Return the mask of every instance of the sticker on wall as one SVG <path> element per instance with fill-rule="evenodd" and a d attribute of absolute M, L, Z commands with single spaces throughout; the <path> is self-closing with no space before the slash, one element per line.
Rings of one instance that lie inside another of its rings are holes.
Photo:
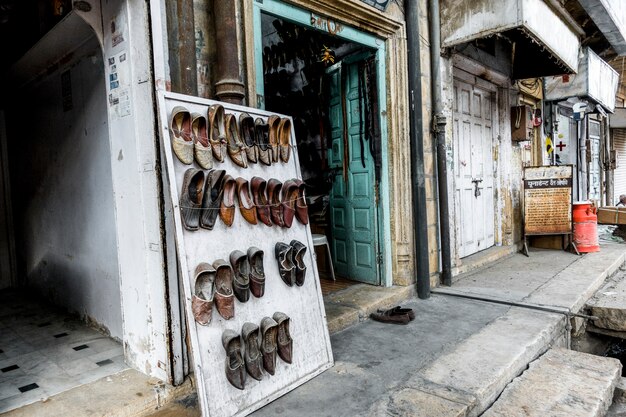
<path fill-rule="evenodd" d="M 117 118 L 128 116 L 131 114 L 131 105 L 130 82 L 128 62 L 126 58 L 126 53 L 125 51 L 108 58 L 108 77 L 107 79 L 109 91 L 109 105 L 111 108 L 111 113 L 112 117 Z"/>

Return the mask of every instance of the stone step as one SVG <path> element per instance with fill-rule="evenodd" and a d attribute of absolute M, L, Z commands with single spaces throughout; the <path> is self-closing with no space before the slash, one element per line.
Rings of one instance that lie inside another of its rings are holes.
<path fill-rule="evenodd" d="M 593 316 L 599 317 L 593 321 L 594 325 L 599 328 L 615 331 L 626 332 L 626 273 L 621 272 L 607 281 L 607 283 L 587 302 L 587 306 Z"/>
<path fill-rule="evenodd" d="M 601 417 L 605 416 L 612 402 L 615 388 L 621 377 L 621 363 L 617 360 L 559 348 L 550 350 L 540 358 L 530 364 L 528 370 L 509 384 L 500 397 L 482 416 L 486 417 Z"/>

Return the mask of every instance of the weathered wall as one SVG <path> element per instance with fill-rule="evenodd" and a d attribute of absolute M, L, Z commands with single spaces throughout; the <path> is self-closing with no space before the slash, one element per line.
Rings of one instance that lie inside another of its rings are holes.
<path fill-rule="evenodd" d="M 122 334 L 120 291 L 109 144 L 103 58 L 96 38 L 92 37 L 74 56 L 83 57 L 71 65 L 65 65 L 25 91 L 18 98 L 25 99 L 8 110 L 9 151 L 16 233 L 20 271 L 26 279 L 26 284 L 52 301 L 90 318 L 108 329 L 112 336 L 120 338 Z M 61 80 L 64 71 L 69 71 L 71 82 L 70 110 L 63 111 L 64 100 Z"/>

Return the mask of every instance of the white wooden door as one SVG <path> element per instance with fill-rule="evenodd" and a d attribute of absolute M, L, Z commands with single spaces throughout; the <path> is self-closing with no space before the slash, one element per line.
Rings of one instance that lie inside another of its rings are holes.
<path fill-rule="evenodd" d="M 600 200 L 601 196 L 601 186 L 600 163 L 600 123 L 594 120 L 589 120 L 589 141 L 591 156 L 591 160 L 588 167 L 589 177 L 589 186 L 588 199 L 593 200 Z"/>
<path fill-rule="evenodd" d="M 455 193 L 455 203 L 456 227 L 459 256 L 464 257 L 485 249 L 494 245 L 494 182 L 492 144 L 494 138 L 495 88 L 493 92 L 456 79 L 454 85 L 454 159 L 456 180 Z"/>

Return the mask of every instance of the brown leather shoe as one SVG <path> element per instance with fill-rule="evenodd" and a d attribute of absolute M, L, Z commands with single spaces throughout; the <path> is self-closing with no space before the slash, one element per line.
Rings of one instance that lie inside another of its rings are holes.
<path fill-rule="evenodd" d="M 265 283 L 265 277 L 263 261 L 264 252 L 260 249 L 256 247 L 250 247 L 247 252 L 248 261 L 250 266 L 250 289 L 252 293 L 256 298 L 260 298 L 264 295 Z"/>
<path fill-rule="evenodd" d="M 282 118 L 278 127 L 278 128 L 280 159 L 283 162 L 288 162 L 290 157 L 291 143 L 291 120 L 288 118 Z"/>
<path fill-rule="evenodd" d="M 201 325 L 206 325 L 211 322 L 214 299 L 214 288 L 215 270 L 210 264 L 202 262 L 196 268 L 194 274 L 194 294 L 192 297 L 192 313 L 197 323 Z"/>
<path fill-rule="evenodd" d="M 284 227 L 283 213 L 283 207 L 281 203 L 281 197 L 282 183 L 278 180 L 273 178 L 268 181 L 267 187 L 267 191 L 269 200 L 271 217 L 273 223 L 279 226 Z"/>
<path fill-rule="evenodd" d="M 296 209 L 295 208 L 298 197 L 299 191 L 298 187 L 294 180 L 287 180 L 282 187 L 282 199 L 281 204 L 282 208 L 283 220 L 284 227 L 290 228 L 292 226 L 294 217 L 296 213 Z"/>
<path fill-rule="evenodd" d="M 255 122 L 255 127 L 256 141 L 258 148 L 258 157 L 259 161 L 266 165 L 271 165 L 272 161 L 272 157 L 271 148 L 269 140 L 269 125 L 262 120 L 261 118 L 257 118 Z"/>
<path fill-rule="evenodd" d="M 307 248 L 304 244 L 297 240 L 292 240 L 289 245 L 293 248 L 292 257 L 293 263 L 295 267 L 295 282 L 297 286 L 302 286 L 305 280 L 307 267 L 304 261 L 304 257 L 306 253 Z"/>
<path fill-rule="evenodd" d="M 272 158 L 272 163 L 279 161 L 280 156 L 279 131 L 279 127 L 281 120 L 279 116 L 273 115 L 268 118 L 269 134 L 269 141 L 271 150 Z"/>
<path fill-rule="evenodd" d="M 244 168 L 248 166 L 247 162 L 246 147 L 242 141 L 239 132 L 236 116 L 232 114 L 226 114 L 225 122 L 226 124 L 226 131 L 227 151 L 230 158 L 235 164 Z"/>
<path fill-rule="evenodd" d="M 297 185 L 298 189 L 298 195 L 295 206 L 296 213 L 296 217 L 300 223 L 304 224 L 304 225 L 308 224 L 309 220 L 308 213 L 308 207 L 306 202 L 305 191 L 306 186 L 304 182 L 300 180 L 295 180 L 295 184 Z"/>
<path fill-rule="evenodd" d="M 237 188 L 237 192 L 239 203 L 239 208 L 241 213 L 243 217 L 248 223 L 253 224 L 257 224 L 257 212 L 255 204 L 251 195 L 250 194 L 249 182 L 242 177 L 238 177 L 236 181 Z"/>
<path fill-rule="evenodd" d="M 187 109 L 181 106 L 175 106 L 170 115 L 170 121 L 169 125 L 170 129 L 172 146 L 175 155 L 182 163 L 188 165 L 193 162 L 194 148 L 191 126 L 191 114 Z"/>
<path fill-rule="evenodd" d="M 205 117 L 198 113 L 193 113 L 192 116 L 192 125 L 191 123 L 192 136 L 194 140 L 194 153 L 195 159 L 199 166 L 205 169 L 211 169 L 213 165 L 213 157 L 211 148 L 209 144 L 208 135 L 207 121 Z"/>
<path fill-rule="evenodd" d="M 209 130 L 209 141 L 215 159 L 220 162 L 224 162 L 226 151 L 226 139 L 225 116 L 224 108 L 220 104 L 215 104 L 210 106 L 208 110 Z"/>
<path fill-rule="evenodd" d="M 198 230 L 202 199 L 203 199 L 204 175 L 204 171 L 194 168 L 190 168 L 185 171 L 183 184 L 181 190 L 181 194 L 179 203 L 182 223 L 184 228 L 190 231 Z"/>
<path fill-rule="evenodd" d="M 225 224 L 229 227 L 232 226 L 234 220 L 235 214 L 235 203 L 236 183 L 234 178 L 226 173 L 223 180 L 223 196 L 220 205 L 220 217 Z"/>
<path fill-rule="evenodd" d="M 249 375 L 255 379 L 260 381 L 263 377 L 263 358 L 259 347 L 260 335 L 259 327 L 255 324 L 249 322 L 245 322 L 242 328 L 242 334 L 245 350 L 244 359 L 245 357 L 245 365 Z"/>
<path fill-rule="evenodd" d="M 277 343 L 278 324 L 270 317 L 264 317 L 261 322 L 261 350 L 263 358 L 263 364 L 266 371 L 271 375 L 275 374 L 276 365 Z"/>
<path fill-rule="evenodd" d="M 373 320 L 385 323 L 405 325 L 409 323 L 410 319 L 408 314 L 391 315 L 383 313 L 371 313 L 369 317 Z"/>
<path fill-rule="evenodd" d="M 256 141 L 255 122 L 253 118 L 246 112 L 242 112 L 239 117 L 239 124 L 240 128 L 241 138 L 243 142 L 246 147 L 246 153 L 248 161 L 252 163 L 257 163 L 258 159 L 258 147 Z"/>
<path fill-rule="evenodd" d="M 248 261 L 247 255 L 238 249 L 230 253 L 230 261 L 233 271 L 234 276 L 233 281 L 233 290 L 236 297 L 240 302 L 244 303 L 248 301 L 250 297 L 250 267 Z"/>
<path fill-rule="evenodd" d="M 277 261 L 279 272 L 280 277 L 285 283 L 287 285 L 291 287 L 295 283 L 296 271 L 295 266 L 293 262 L 293 248 L 289 245 L 282 242 L 277 242 L 275 245 L 275 257 Z"/>
<path fill-rule="evenodd" d="M 220 208 L 223 197 L 223 182 L 225 174 L 225 170 L 211 170 L 207 175 L 205 183 L 204 194 L 202 204 L 200 223 L 200 227 L 205 229 L 212 230 L 215 224 L 217 218 L 220 212 Z"/>
<path fill-rule="evenodd" d="M 266 193 L 267 182 L 263 179 L 256 176 L 251 179 L 251 183 L 250 183 L 253 200 L 256 207 L 258 219 L 263 223 L 268 226 L 272 227 L 270 208 L 269 202 Z"/>
<path fill-rule="evenodd" d="M 228 263 L 222 259 L 218 259 L 213 263 L 213 267 L 216 271 L 215 280 L 215 286 L 214 301 L 218 312 L 224 319 L 229 320 L 233 318 L 235 314 L 235 308 L 233 292 L 233 271 L 229 263 Z"/>
<path fill-rule="evenodd" d="M 283 361 L 290 364 L 292 363 L 293 341 L 290 335 L 289 328 L 290 319 L 285 313 L 279 312 L 274 312 L 273 317 L 274 321 L 278 324 L 277 339 L 277 346 L 278 354 Z"/>
<path fill-rule="evenodd" d="M 246 376 L 245 365 L 243 358 L 241 337 L 233 330 L 228 329 L 223 332 L 222 339 L 222 343 L 226 352 L 226 362 L 225 371 L 227 379 L 233 386 L 243 391 L 245 385 Z"/>
<path fill-rule="evenodd" d="M 394 316 L 392 315 L 406 315 L 408 316 L 410 321 L 413 321 L 415 318 L 415 312 L 410 308 L 402 308 L 401 306 L 397 306 L 386 310 L 380 308 L 377 312 L 381 314 Z"/>

